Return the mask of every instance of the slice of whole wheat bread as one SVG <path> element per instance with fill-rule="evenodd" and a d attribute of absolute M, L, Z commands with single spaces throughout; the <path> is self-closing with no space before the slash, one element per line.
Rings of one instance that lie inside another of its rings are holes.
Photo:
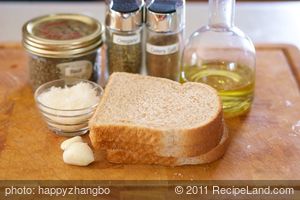
<path fill-rule="evenodd" d="M 92 143 L 95 148 L 101 148 L 101 143 L 107 142 L 111 142 L 116 145 L 123 142 L 138 144 L 149 145 L 161 147 L 166 146 L 198 146 L 197 153 L 205 153 L 219 144 L 223 131 L 223 119 L 221 102 L 215 90 L 207 85 L 199 83 L 188 83 L 182 84 L 166 79 L 126 73 L 115 73 L 110 76 L 109 81 L 96 111 L 89 124 L 90 128 L 90 138 Z M 190 152 L 190 155 L 195 155 L 195 152 Z M 180 153 L 174 154 L 180 157 Z"/>
<path fill-rule="evenodd" d="M 223 156 L 226 150 L 229 143 L 229 137 L 227 129 L 224 133 L 222 138 L 219 144 L 214 148 L 208 152 L 204 154 L 199 155 L 190 157 L 169 157 L 159 156 L 148 152 L 142 151 L 131 151 L 119 149 L 108 149 L 106 157 L 108 161 L 113 163 L 132 164 L 153 164 L 169 166 L 192 165 L 199 164 L 203 164 L 210 163 L 217 160 Z"/>

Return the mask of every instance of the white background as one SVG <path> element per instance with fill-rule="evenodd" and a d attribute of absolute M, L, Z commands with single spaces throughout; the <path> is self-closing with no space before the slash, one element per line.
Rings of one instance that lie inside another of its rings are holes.
<path fill-rule="evenodd" d="M 296 45 L 300 48 L 300 2 L 277 2 L 273 3 L 267 2 L 254 2 L 252 3 L 249 2 L 245 3 L 238 3 L 236 7 L 236 16 L 235 21 L 237 26 L 250 36 L 253 41 L 257 43 L 267 42 L 270 43 L 287 43 Z M 104 4 L 100 2 L 68 2 L 70 3 L 52 2 L 41 3 L 35 2 L 0 2 L 0 42 L 9 41 L 20 41 L 22 37 L 22 33 L 21 29 L 23 24 L 28 20 L 37 16 L 52 13 L 80 13 L 89 15 L 100 20 L 103 24 L 104 20 Z M 207 3 L 187 3 L 186 26 L 186 36 L 188 36 L 194 31 L 207 23 L 208 7 Z"/>

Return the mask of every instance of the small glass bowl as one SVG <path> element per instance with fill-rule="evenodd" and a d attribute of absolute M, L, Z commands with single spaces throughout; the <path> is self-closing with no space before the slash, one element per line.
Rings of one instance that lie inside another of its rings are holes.
<path fill-rule="evenodd" d="M 44 84 L 37 88 L 34 95 L 35 100 L 38 107 L 40 111 L 50 130 L 54 131 L 58 135 L 71 137 L 84 134 L 89 131 L 88 122 L 90 118 L 91 118 L 95 111 L 100 100 L 103 90 L 101 86 L 93 82 L 81 79 L 60 79 L 58 80 L 52 81 Z M 99 97 L 99 101 L 95 104 L 91 106 L 85 108 L 68 110 L 58 109 L 52 108 L 45 105 L 38 99 L 39 95 L 50 90 L 51 87 L 59 87 L 63 88 L 66 86 L 70 87 L 75 85 L 80 82 L 89 83 L 97 93 L 97 97 Z"/>

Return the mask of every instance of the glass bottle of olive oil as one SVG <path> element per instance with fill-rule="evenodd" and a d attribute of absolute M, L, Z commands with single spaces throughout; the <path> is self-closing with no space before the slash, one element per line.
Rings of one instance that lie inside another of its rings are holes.
<path fill-rule="evenodd" d="M 235 0 L 209 0 L 210 13 L 209 14 L 209 24 L 193 33 L 184 49 L 182 60 L 180 80 L 182 82 L 192 81 L 205 83 L 215 88 L 218 92 L 222 100 L 225 117 L 234 117 L 246 113 L 251 106 L 254 97 L 255 75 L 255 49 L 253 44 L 247 36 L 233 24 L 235 3 Z"/>

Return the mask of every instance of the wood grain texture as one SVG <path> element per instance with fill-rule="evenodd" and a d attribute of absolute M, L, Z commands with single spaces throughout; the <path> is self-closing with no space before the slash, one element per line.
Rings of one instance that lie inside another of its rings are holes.
<path fill-rule="evenodd" d="M 28 83 L 26 63 L 26 55 L 19 45 L 15 44 L 5 45 L 1 44 L 0 49 L 0 179 L 9 180 L 105 180 L 227 180 L 300 180 L 300 133 L 292 130 L 292 126 L 300 120 L 300 95 L 299 91 L 300 79 L 300 55 L 296 47 L 285 45 L 259 45 L 257 49 L 257 65 L 255 99 L 253 106 L 248 115 L 226 120 L 232 138 L 228 151 L 222 159 L 211 164 L 205 165 L 176 167 L 172 168 L 168 167 L 140 165 L 118 165 L 107 163 L 98 152 L 96 162 L 88 167 L 80 167 L 65 165 L 62 160 L 62 152 L 59 147 L 61 142 L 66 138 L 57 136 L 49 131 L 38 112 L 34 102 L 32 91 Z"/>

